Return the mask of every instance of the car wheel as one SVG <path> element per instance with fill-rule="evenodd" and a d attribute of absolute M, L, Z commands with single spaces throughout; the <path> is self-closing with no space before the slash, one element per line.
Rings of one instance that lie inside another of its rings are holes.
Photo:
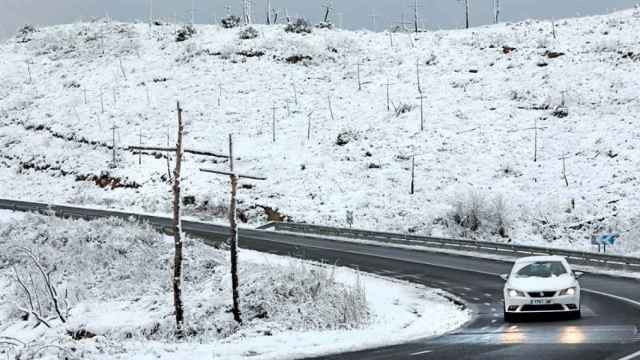
<path fill-rule="evenodd" d="M 504 312 L 504 321 L 507 322 L 515 322 L 516 320 L 516 314 L 506 312 L 505 310 Z"/>
<path fill-rule="evenodd" d="M 581 310 L 576 310 L 578 311 L 574 311 L 570 314 L 570 318 L 573 320 L 577 320 L 581 318 Z"/>

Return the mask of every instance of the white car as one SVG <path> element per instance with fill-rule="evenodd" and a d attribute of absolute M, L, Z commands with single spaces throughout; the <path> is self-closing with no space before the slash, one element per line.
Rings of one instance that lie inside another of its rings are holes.
<path fill-rule="evenodd" d="M 564 257 L 558 256 L 535 256 L 522 258 L 516 261 L 510 274 L 501 276 L 506 282 L 504 289 L 504 318 L 506 322 L 514 321 L 519 314 L 534 313 L 568 313 L 574 319 L 581 318 L 581 289 L 578 280 L 583 274 L 582 272 L 574 272 Z"/>

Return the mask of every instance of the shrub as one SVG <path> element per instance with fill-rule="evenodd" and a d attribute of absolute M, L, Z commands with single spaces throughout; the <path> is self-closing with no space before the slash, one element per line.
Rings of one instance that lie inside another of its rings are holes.
<path fill-rule="evenodd" d="M 181 29 L 177 30 L 176 35 L 176 42 L 182 42 L 187 40 L 191 38 L 196 32 L 195 28 L 190 25 L 186 25 L 181 28 Z"/>
<path fill-rule="evenodd" d="M 240 24 L 241 20 L 239 16 L 231 15 L 227 15 L 229 16 L 224 17 L 221 21 L 222 26 L 227 29 L 238 27 Z"/>
<path fill-rule="evenodd" d="M 454 209 L 449 215 L 450 219 L 463 230 L 461 235 L 468 236 L 468 231 L 473 232 L 478 232 L 484 229 L 494 235 L 498 235 L 504 238 L 508 238 L 508 231 L 510 227 L 510 222 L 508 206 L 504 198 L 500 195 L 495 196 L 489 203 L 485 197 L 476 192 L 471 190 L 467 195 L 457 196 L 453 204 Z"/>
<path fill-rule="evenodd" d="M 316 27 L 320 29 L 328 29 L 330 30 L 334 28 L 334 26 L 333 24 L 329 22 L 324 22 L 324 21 L 317 24 Z"/>
<path fill-rule="evenodd" d="M 350 131 L 344 131 L 338 135 L 336 142 L 336 145 L 341 146 L 347 145 L 348 143 L 357 138 L 356 134 Z"/>
<path fill-rule="evenodd" d="M 257 30 L 250 26 L 242 30 L 239 34 L 240 39 L 244 40 L 257 38 L 259 34 Z"/>
<path fill-rule="evenodd" d="M 397 117 L 401 116 L 401 115 L 412 111 L 415 107 L 416 106 L 409 104 L 405 103 L 401 103 L 397 106 L 396 107 L 394 103 L 394 108 L 395 116 Z"/>
<path fill-rule="evenodd" d="M 292 23 L 287 24 L 286 28 L 285 26 L 285 31 L 288 32 L 301 34 L 302 33 L 311 33 L 312 31 L 312 27 L 309 23 L 308 21 L 303 18 L 298 18 Z"/>

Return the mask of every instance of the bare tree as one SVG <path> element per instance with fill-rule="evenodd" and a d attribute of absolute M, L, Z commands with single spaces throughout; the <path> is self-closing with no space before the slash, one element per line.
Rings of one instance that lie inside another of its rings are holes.
<path fill-rule="evenodd" d="M 178 130 L 176 146 L 176 162 L 174 171 L 173 192 L 173 218 L 174 246 L 175 248 L 174 257 L 173 280 L 172 278 L 175 316 L 176 320 L 176 335 L 180 338 L 184 337 L 184 311 L 182 299 L 182 263 L 183 259 L 182 250 L 182 228 L 180 207 L 181 203 L 181 169 L 183 154 L 183 136 L 184 126 L 182 120 L 182 110 L 178 101 L 177 105 L 178 121 Z"/>
<path fill-rule="evenodd" d="M 271 4 L 270 0 L 267 0 L 266 3 L 266 23 L 267 25 L 271 25 L 271 13 L 272 9 L 271 8 Z"/>
<path fill-rule="evenodd" d="M 42 277 L 45 288 L 55 312 L 62 323 L 66 323 L 66 317 L 60 307 L 60 302 L 57 290 L 50 277 L 50 272 L 47 272 L 40 263 L 38 259 L 30 249 L 23 247 L 13 247 L 16 251 L 26 256 L 32 263 L 35 268 Z M 31 311 L 27 311 L 35 316 L 38 321 L 45 324 L 45 326 L 51 327 L 42 316 L 38 316 L 42 313 L 36 313 L 31 300 L 31 296 L 27 295 L 30 301 Z M 19 282 L 24 289 L 27 289 L 23 282 L 20 278 Z M 19 277 L 16 272 L 17 279 Z M 30 292 L 26 290 L 28 294 Z"/>
<path fill-rule="evenodd" d="M 418 4 L 418 0 L 414 0 L 413 12 L 414 14 L 414 29 L 415 33 L 418 33 L 419 31 L 419 17 L 418 8 L 419 8 Z"/>
<path fill-rule="evenodd" d="M 496 24 L 499 23 L 500 14 L 501 10 L 500 5 L 500 0 L 494 0 L 494 21 Z"/>
<path fill-rule="evenodd" d="M 228 172 L 204 169 L 200 169 L 200 171 L 210 173 L 221 175 L 226 175 L 230 176 L 231 188 L 229 212 L 230 230 L 230 244 L 231 266 L 232 288 L 232 296 L 233 306 L 232 311 L 235 322 L 242 323 L 240 308 L 239 303 L 240 303 L 238 287 L 239 287 L 238 270 L 238 258 L 237 254 L 238 242 L 237 207 L 237 200 L 236 200 L 238 180 L 242 178 L 257 180 L 266 180 L 266 178 L 245 175 L 241 175 L 236 172 L 234 167 L 233 144 L 232 134 L 229 134 L 229 161 L 230 171 Z"/>
<path fill-rule="evenodd" d="M 328 95 L 328 106 L 332 122 L 333 121 L 335 121 L 334 114 L 332 106 L 331 97 L 331 95 Z"/>
<path fill-rule="evenodd" d="M 415 155 L 412 155 L 412 159 L 411 178 L 410 189 L 410 193 L 412 196 L 415 192 Z"/>
<path fill-rule="evenodd" d="M 465 28 L 468 29 L 469 29 L 470 25 L 470 19 L 469 21 L 470 13 L 470 5 L 469 1 L 471 0 L 461 0 L 464 1 L 465 11 Z"/>
<path fill-rule="evenodd" d="M 272 142 L 276 143 L 276 113 L 277 107 L 274 102 L 272 109 Z"/>
<path fill-rule="evenodd" d="M 238 230 L 237 221 L 237 213 L 236 209 L 237 203 L 236 198 L 238 178 L 235 172 L 234 165 L 232 134 L 229 134 L 229 165 L 231 174 L 230 178 L 231 182 L 231 191 L 229 212 L 230 230 L 230 245 L 231 265 L 232 287 L 233 314 L 236 322 L 241 323 L 241 315 L 239 307 L 239 298 L 238 289 L 239 285 L 237 263 Z"/>
<path fill-rule="evenodd" d="M 323 7 L 325 10 L 323 21 L 324 23 L 328 23 L 331 10 L 333 10 L 333 8 L 330 0 L 328 0 L 323 6 Z"/>

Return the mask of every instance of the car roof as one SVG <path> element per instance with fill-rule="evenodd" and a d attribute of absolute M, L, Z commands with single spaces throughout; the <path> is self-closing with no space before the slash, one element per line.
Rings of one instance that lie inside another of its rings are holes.
<path fill-rule="evenodd" d="M 525 257 L 517 259 L 515 263 L 526 263 L 544 261 L 566 261 L 565 257 L 561 256 L 531 256 L 529 257 Z"/>

